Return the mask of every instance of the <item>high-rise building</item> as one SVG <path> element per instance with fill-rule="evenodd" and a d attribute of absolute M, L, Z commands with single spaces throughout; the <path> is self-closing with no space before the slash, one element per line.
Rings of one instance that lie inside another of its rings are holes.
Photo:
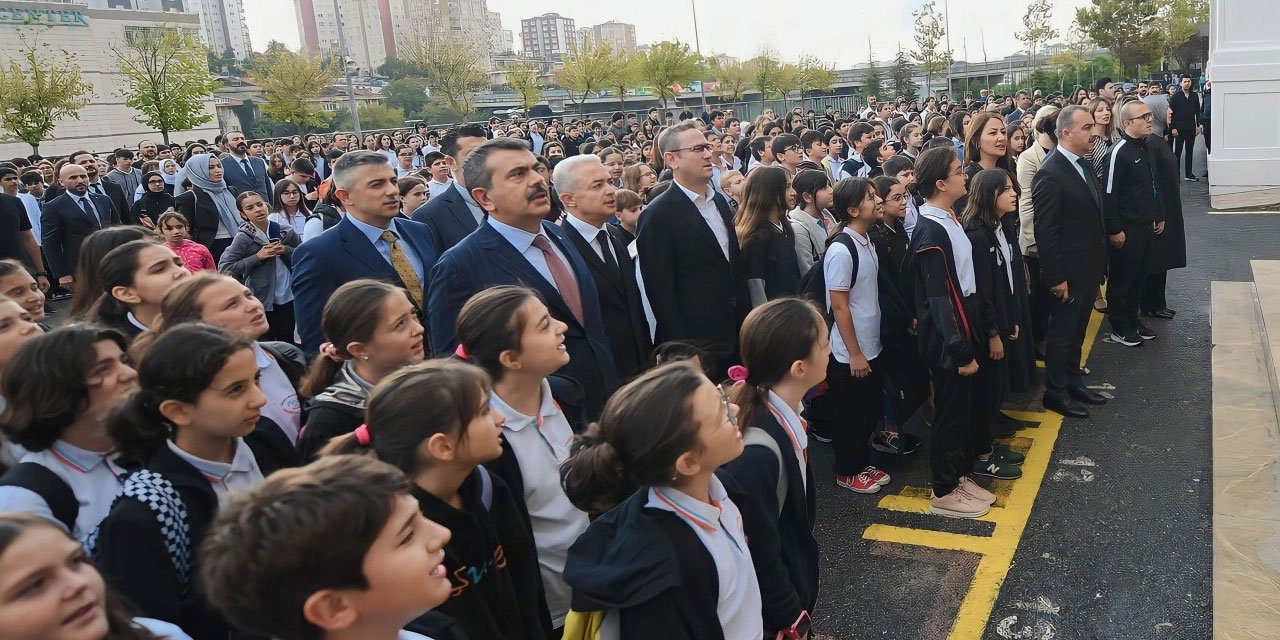
<path fill-rule="evenodd" d="M 75 4 L 85 5 L 92 9 L 122 9 L 153 12 L 172 12 L 197 14 L 200 19 L 200 32 L 202 41 L 219 56 L 230 49 L 237 59 L 246 59 L 252 51 L 250 36 L 244 15 L 244 0 L 75 0 Z"/>
<path fill-rule="evenodd" d="M 591 41 L 597 45 L 607 44 L 615 51 L 624 51 L 628 53 L 635 53 L 637 44 L 634 25 L 615 21 L 610 21 L 592 26 L 590 30 Z"/>
<path fill-rule="evenodd" d="M 521 35 L 523 51 L 526 56 L 547 59 L 559 59 L 568 54 L 572 42 L 576 44 L 577 30 L 573 19 L 564 17 L 556 13 L 548 13 L 541 16 L 521 20 Z"/>

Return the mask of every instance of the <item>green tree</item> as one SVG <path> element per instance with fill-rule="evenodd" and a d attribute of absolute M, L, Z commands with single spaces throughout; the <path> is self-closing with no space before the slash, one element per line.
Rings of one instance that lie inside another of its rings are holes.
<path fill-rule="evenodd" d="M 881 97 L 884 91 L 883 82 L 883 77 L 881 72 L 872 61 L 863 74 L 861 92 L 862 96 L 874 96 Z"/>
<path fill-rule="evenodd" d="M 221 83 L 207 71 L 206 49 L 192 31 L 166 28 L 149 30 L 130 36 L 111 48 L 124 83 L 119 92 L 127 106 L 139 112 L 133 119 L 160 132 L 165 144 L 169 143 L 169 132 L 193 129 L 214 119 L 206 102 Z"/>
<path fill-rule="evenodd" d="M 542 86 L 540 70 L 534 62 L 523 62 L 505 68 L 504 70 L 509 87 L 520 96 L 523 109 L 527 115 L 542 98 Z"/>
<path fill-rule="evenodd" d="M 562 67 L 555 72 L 556 83 L 568 92 L 570 100 L 579 107 L 580 112 L 584 112 L 586 99 L 595 95 L 609 84 L 612 72 L 611 66 L 614 60 L 612 48 L 606 44 L 597 45 L 588 40 L 580 47 L 570 42 L 568 57 L 563 60 Z"/>
<path fill-rule="evenodd" d="M 4 130 L 6 139 L 18 139 L 30 145 L 33 153 L 39 153 L 39 143 L 52 138 L 52 131 L 61 119 L 78 117 L 80 109 L 89 104 L 93 97 L 91 85 L 85 81 L 75 55 L 63 50 L 53 51 L 48 47 L 23 36 L 20 48 L 4 63 L 0 64 L 0 129 Z"/>
<path fill-rule="evenodd" d="M 475 113 L 475 93 L 489 87 L 487 70 L 488 64 L 488 54 L 477 39 L 451 29 L 437 20 L 416 21 L 413 28 L 406 31 L 406 42 L 402 52 L 406 61 L 424 70 L 433 94 L 442 97 L 451 110 L 467 117 Z"/>
<path fill-rule="evenodd" d="M 750 72 L 749 86 L 760 93 L 762 101 L 772 97 L 785 95 L 790 88 L 788 81 L 789 72 L 773 51 L 766 49 L 748 62 L 748 68 Z"/>
<path fill-rule="evenodd" d="M 1033 0 L 1028 6 L 1022 19 L 1023 29 L 1015 34 L 1026 46 L 1029 54 L 1031 69 L 1037 69 L 1036 52 L 1058 36 L 1058 31 L 1051 26 L 1053 8 L 1049 0 Z"/>
<path fill-rule="evenodd" d="M 664 41 L 651 46 L 646 53 L 637 55 L 637 78 L 656 96 L 661 100 L 664 110 L 675 95 L 673 85 L 684 85 L 697 78 L 701 71 L 701 63 L 697 54 L 693 53 L 688 45 L 678 41 L 674 42 Z"/>
<path fill-rule="evenodd" d="M 825 63 L 813 56 L 802 56 L 795 66 L 795 78 L 794 87 L 800 90 L 802 96 L 807 92 L 811 91 L 830 92 L 837 78 L 834 67 Z"/>
<path fill-rule="evenodd" d="M 395 109 L 399 109 L 405 114 L 410 116 L 420 114 L 427 105 L 427 83 L 422 77 L 402 77 L 387 84 L 382 91 L 386 106 Z M 363 114 L 361 123 L 364 125 Z"/>
<path fill-rule="evenodd" d="M 889 75 L 895 94 L 910 100 L 916 98 L 920 87 L 914 82 L 914 70 L 905 52 L 899 48 Z"/>
<path fill-rule="evenodd" d="M 612 65 L 612 72 L 608 81 L 608 86 L 616 92 L 620 103 L 619 109 L 625 111 L 625 102 L 627 90 L 632 88 L 641 81 L 639 71 L 641 56 L 631 54 L 624 50 L 619 50 L 614 53 Z"/>
<path fill-rule="evenodd" d="M 936 8 L 935 0 L 931 0 L 912 13 L 915 23 L 914 39 L 917 47 L 912 53 L 916 63 L 926 73 L 926 83 L 932 93 L 932 83 L 934 75 L 948 69 L 952 61 L 952 52 L 948 49 L 943 48 L 946 34 L 943 18 Z"/>
<path fill-rule="evenodd" d="M 726 101 L 735 102 L 742 100 L 750 84 L 751 70 L 748 66 L 736 61 L 728 64 L 721 64 L 718 58 L 710 58 L 710 72 L 718 83 L 717 94 Z"/>
<path fill-rule="evenodd" d="M 1132 69 L 1155 60 L 1160 54 L 1163 40 L 1157 18 L 1158 5 L 1147 0 L 1092 0 L 1092 6 L 1078 9 L 1075 17 L 1083 30 L 1094 43 L 1109 50 L 1122 69 Z"/>
<path fill-rule="evenodd" d="M 323 65 L 321 61 L 298 52 L 285 50 L 262 62 L 265 66 L 251 74 L 263 91 L 262 113 L 278 121 L 293 124 L 303 132 L 328 125 L 330 118 L 316 102 L 337 79 L 339 72 L 334 65 Z"/>
<path fill-rule="evenodd" d="M 360 120 L 362 128 L 367 130 L 378 129 L 389 129 L 403 127 L 406 120 L 406 112 L 399 108 L 392 107 L 385 103 L 371 102 L 366 101 L 358 106 Z M 335 113 L 329 124 L 330 128 L 334 130 L 350 130 L 353 125 L 351 121 L 349 109 L 343 108 Z"/>
<path fill-rule="evenodd" d="M 387 78 L 394 80 L 406 78 L 421 78 L 427 75 L 425 71 L 413 63 L 395 57 L 387 58 L 385 63 L 376 69 L 376 73 Z"/>
<path fill-rule="evenodd" d="M 1209 21 L 1208 0 L 1171 0 L 1161 11 L 1157 22 L 1161 27 L 1162 43 L 1164 55 L 1175 60 L 1180 69 L 1188 69 L 1194 64 L 1203 60 L 1205 53 L 1203 40 L 1199 35 L 1199 25 Z"/>

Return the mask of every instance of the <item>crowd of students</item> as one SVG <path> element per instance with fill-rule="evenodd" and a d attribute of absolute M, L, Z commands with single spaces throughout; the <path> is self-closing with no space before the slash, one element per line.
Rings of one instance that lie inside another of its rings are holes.
<path fill-rule="evenodd" d="M 876 103 L 857 114 L 767 113 L 746 124 L 723 112 L 616 114 L 609 121 L 515 122 L 367 136 L 360 151 L 342 134 L 263 143 L 233 131 L 210 145 L 160 149 L 144 140 L 137 153 L 160 170 L 131 171 L 132 150 L 115 151 L 113 173 L 136 177 L 129 214 L 92 189 L 93 154 L 78 153 L 48 167 L 62 184 L 49 186 L 43 159 L 21 175 L 25 195 L 44 193 L 45 209 L 14 230 L 64 245 L 53 279 L 75 292 L 66 324 L 53 329 L 46 316 L 47 269 L 38 248 L 0 259 L 0 375 L 6 472 L 0 479 L 0 626 L 17 638 L 487 638 L 807 638 L 818 599 L 817 481 L 869 495 L 891 484 L 898 457 L 928 446 L 932 514 L 980 518 L 995 500 L 984 479 L 1016 480 L 1023 456 L 999 440 L 1019 427 L 1000 411 L 1006 394 L 1030 389 L 1058 289 L 1040 278 L 1035 237 L 1053 203 L 1028 195 L 1059 134 L 1103 175 L 1115 142 L 1108 126 L 1112 96 L 1100 94 L 1081 128 L 1076 107 L 1037 104 L 1022 91 L 1011 99 Z M 70 247 L 56 189 L 97 224 Z M 832 444 L 831 475 L 809 465 L 812 442 Z M 7 189 L 20 168 L 0 166 L 0 183 Z M 913 419 L 927 424 L 927 438 L 906 431 Z"/>

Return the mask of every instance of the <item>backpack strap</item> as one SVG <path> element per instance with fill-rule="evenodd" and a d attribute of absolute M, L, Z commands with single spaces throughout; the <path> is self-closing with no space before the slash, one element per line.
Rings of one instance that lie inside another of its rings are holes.
<path fill-rule="evenodd" d="M 787 471 L 779 448 L 776 441 L 764 430 L 758 427 L 748 426 L 743 432 L 743 446 L 759 445 L 765 447 L 772 452 L 778 463 L 778 479 L 775 489 L 777 501 L 778 515 L 780 516 L 785 502 L 788 486 Z"/>
<path fill-rule="evenodd" d="M 147 506 L 155 517 L 161 533 L 165 541 L 165 546 L 181 585 L 184 597 L 191 592 L 191 558 L 190 527 L 186 506 L 180 495 L 168 479 L 149 470 L 143 469 L 130 475 L 125 482 L 118 499 L 131 498 Z"/>
<path fill-rule="evenodd" d="M 481 502 L 487 512 L 491 510 L 493 495 L 493 486 L 492 479 L 487 469 L 482 465 L 478 465 L 477 468 L 480 472 L 481 494 Z"/>
<path fill-rule="evenodd" d="M 70 486 L 61 478 L 51 470 L 44 466 L 34 462 L 23 462 L 14 466 L 0 478 L 0 486 L 13 486 L 23 488 L 35 493 L 45 500 L 54 517 L 70 532 L 74 531 L 79 509 L 79 502 Z"/>

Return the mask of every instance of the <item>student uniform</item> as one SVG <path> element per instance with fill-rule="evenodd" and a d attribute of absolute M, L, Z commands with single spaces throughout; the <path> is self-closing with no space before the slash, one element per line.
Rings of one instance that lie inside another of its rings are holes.
<path fill-rule="evenodd" d="M 827 308 L 831 307 L 830 291 L 848 291 L 849 306 L 859 350 L 870 364 L 871 372 L 864 378 L 855 378 L 850 371 L 850 352 L 837 326 L 832 325 L 829 335 L 831 349 L 827 379 L 828 391 L 836 424 L 832 435 L 834 454 L 833 470 L 837 476 L 853 475 L 870 465 L 868 442 L 881 414 L 881 377 L 879 357 L 881 353 L 881 312 L 878 287 L 879 259 L 869 237 L 847 227 L 840 232 L 851 238 L 857 255 L 853 255 L 845 243 L 831 242 L 824 257 L 824 272 Z"/>
<path fill-rule="evenodd" d="M 354 371 L 351 362 L 347 360 L 336 374 L 333 382 L 311 400 L 307 416 L 306 424 L 297 441 L 297 447 L 304 461 L 311 461 L 318 457 L 319 451 L 333 438 L 351 433 L 364 421 L 365 405 L 374 385 L 363 379 Z"/>
<path fill-rule="evenodd" d="M 793 230 L 788 220 L 782 223 L 771 224 L 763 231 L 748 239 L 740 250 L 749 291 L 753 298 L 752 302 L 757 305 L 766 301 L 788 296 L 793 296 L 798 293 L 802 273 L 799 269 Z M 755 298 L 762 292 L 764 296 L 763 301 Z"/>
<path fill-rule="evenodd" d="M 21 471 L 22 467 L 16 466 L 0 480 L 0 511 L 17 511 L 42 517 L 61 525 L 73 537 L 82 542 L 90 536 L 109 511 L 127 473 L 114 452 L 96 452 L 76 447 L 62 440 L 57 440 L 46 450 L 35 452 L 27 452 L 19 459 L 19 465 L 29 465 L 41 468 Z M 70 523 L 63 520 L 68 514 L 57 513 L 60 500 L 53 492 L 62 489 L 52 485 L 56 478 L 75 499 L 78 507 Z M 48 480 L 37 485 L 18 481 L 19 474 L 38 473 Z"/>
<path fill-rule="evenodd" d="M 869 231 L 881 265 L 878 282 L 881 313 L 881 355 L 879 359 L 885 398 L 885 430 L 894 432 L 911 417 L 928 396 L 928 372 L 919 360 L 917 344 L 912 328 L 914 309 L 909 296 L 909 283 L 905 282 L 902 268 L 908 255 L 909 239 L 902 220 L 887 220 L 873 225 Z"/>
<path fill-rule="evenodd" d="M 966 233 L 971 242 L 978 301 L 980 306 L 979 321 L 983 338 L 1000 337 L 1004 345 L 1006 358 L 993 361 L 989 356 L 989 346 L 984 343 L 978 345 L 979 372 L 974 376 L 975 396 L 979 400 L 973 409 L 978 418 L 972 448 L 975 454 L 985 454 L 991 451 L 991 435 L 990 426 L 1000 409 L 1006 386 L 1008 359 L 1013 344 L 1008 339 L 1012 334 L 1021 312 L 1014 289 L 1014 275 L 1012 269 L 1013 251 L 1001 227 L 993 230 L 981 225 L 969 227 Z"/>

